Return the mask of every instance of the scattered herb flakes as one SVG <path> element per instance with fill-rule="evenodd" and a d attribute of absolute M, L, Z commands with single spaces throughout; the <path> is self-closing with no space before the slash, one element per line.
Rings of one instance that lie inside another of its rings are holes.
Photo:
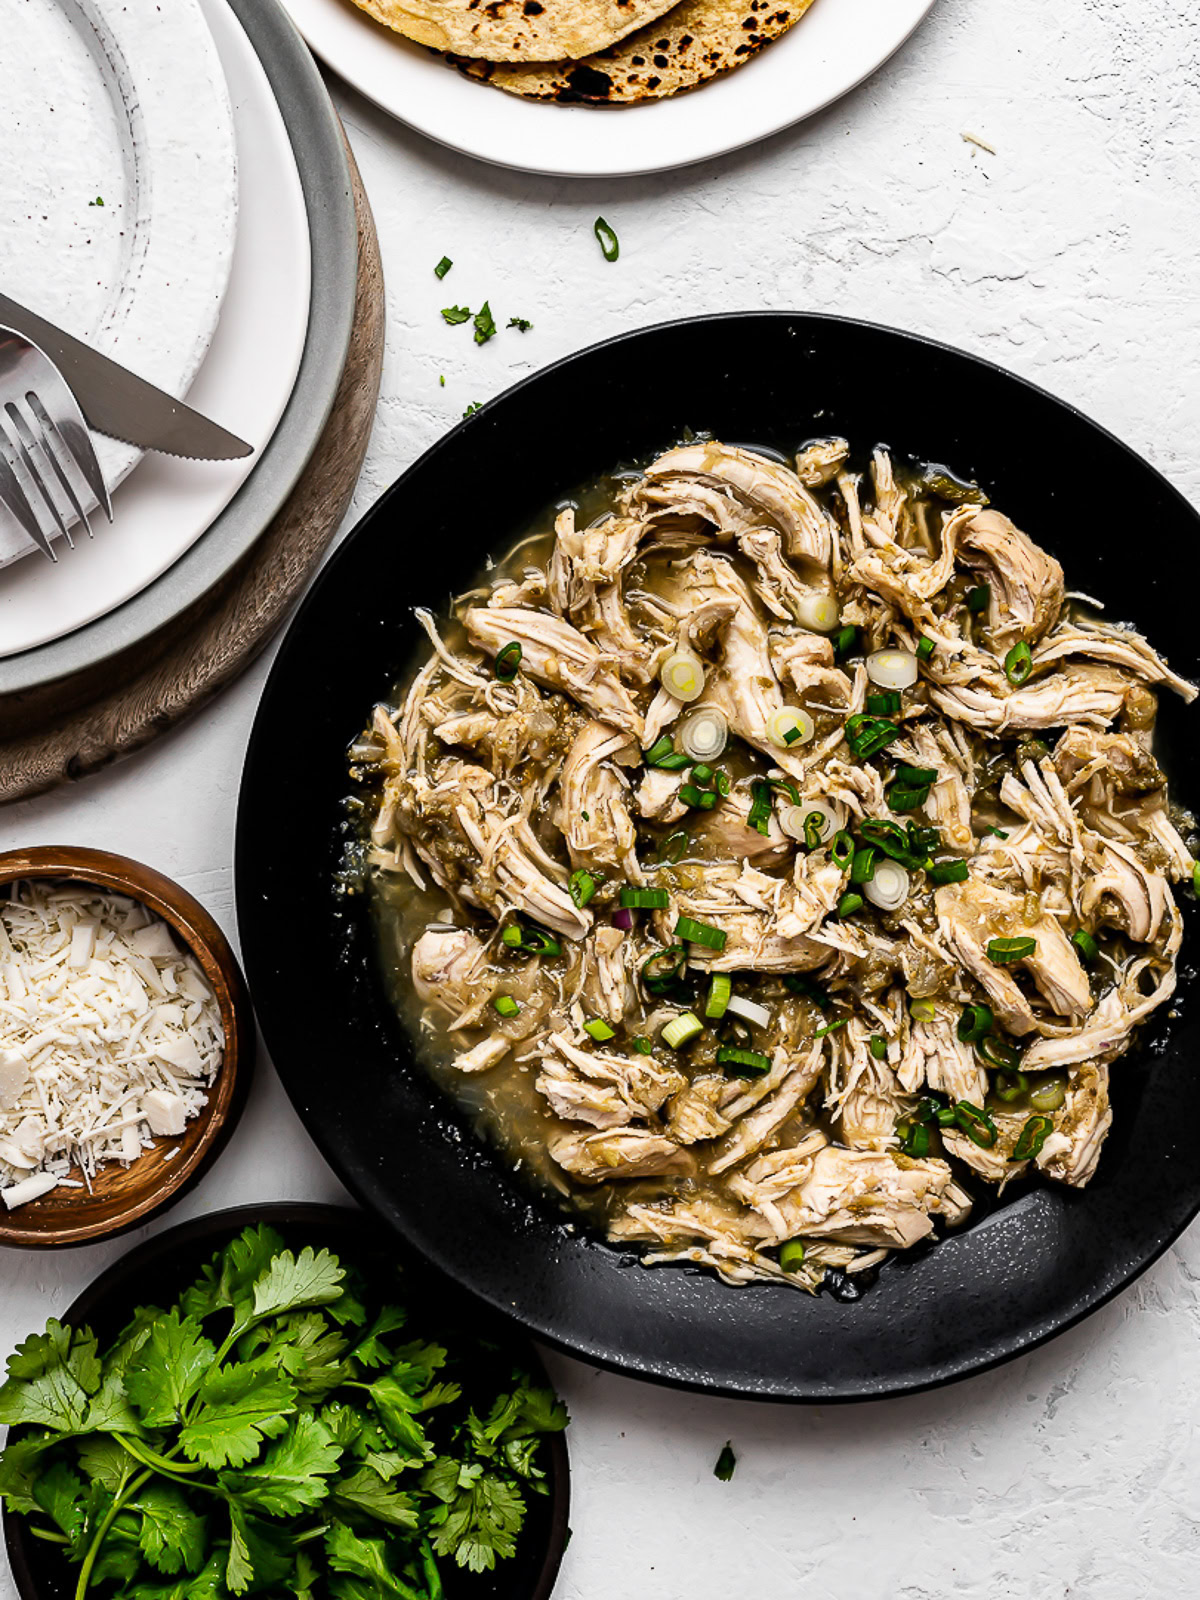
<path fill-rule="evenodd" d="M 473 320 L 474 330 L 474 339 L 477 344 L 483 344 L 492 338 L 497 332 L 496 326 L 491 312 L 489 303 L 485 301 L 479 312 L 475 316 Z"/>
<path fill-rule="evenodd" d="M 409 1323 L 420 1307 L 364 1306 L 369 1289 L 326 1250 L 289 1252 L 273 1230 L 257 1227 L 230 1241 L 172 1308 L 136 1310 L 116 1344 L 102 1353 L 92 1332 L 52 1322 L 13 1352 L 0 1394 L 0 1422 L 21 1430 L 0 1456 L 0 1499 L 79 1568 L 78 1597 L 118 1582 L 121 1600 L 206 1600 L 256 1593 L 439 1600 L 445 1591 L 439 1561 L 481 1573 L 514 1554 L 530 1495 L 546 1491 L 540 1438 L 567 1425 L 558 1399 L 464 1333 L 427 1343 Z"/>
<path fill-rule="evenodd" d="M 89 207 L 98 207 L 103 208 L 105 203 L 102 197 L 97 196 L 96 198 L 88 202 Z"/>
<path fill-rule="evenodd" d="M 452 259 L 444 255 L 433 270 L 435 275 L 439 280 L 443 279 L 451 269 L 453 265 Z"/>
<path fill-rule="evenodd" d="M 445 379 L 444 375 L 439 375 L 439 386 L 445 388 Z"/>
<path fill-rule="evenodd" d="M 603 217 L 597 217 L 594 226 L 594 232 L 605 260 L 611 263 L 617 261 L 620 251 L 619 241 L 616 232 Z"/>
<path fill-rule="evenodd" d="M 468 306 L 452 306 L 443 308 L 441 314 L 446 322 L 451 325 L 458 325 L 466 322 L 471 318 L 472 314 Z"/>
<path fill-rule="evenodd" d="M 462 415 L 464 419 L 468 417 L 482 409 L 482 403 L 478 402 L 471 402 L 466 408 Z"/>
<path fill-rule="evenodd" d="M 509 318 L 507 328 L 515 328 L 523 332 L 528 331 L 533 325 L 530 320 L 518 317 Z"/>
<path fill-rule="evenodd" d="M 727 1441 L 719 1455 L 713 1470 L 714 1476 L 724 1482 L 730 1481 L 736 1468 L 737 1460 L 730 1441 Z"/>

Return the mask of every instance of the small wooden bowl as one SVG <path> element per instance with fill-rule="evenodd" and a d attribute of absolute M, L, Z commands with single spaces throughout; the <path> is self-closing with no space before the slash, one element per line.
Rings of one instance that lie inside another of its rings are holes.
<path fill-rule="evenodd" d="M 88 1243 L 122 1233 L 170 1206 L 195 1184 L 223 1149 L 244 1107 L 253 1066 L 256 1040 L 251 1004 L 241 970 L 225 936 L 208 912 L 184 889 L 154 869 L 123 856 L 86 847 L 48 846 L 0 853 L 0 885 L 27 879 L 75 880 L 127 895 L 161 916 L 198 960 L 219 1004 L 225 1044 L 222 1064 L 203 1109 L 187 1123 L 183 1135 L 159 1137 L 129 1168 L 112 1162 L 99 1169 L 90 1189 L 59 1189 L 8 1212 L 0 1201 L 0 1245 L 34 1248 L 54 1248 Z"/>

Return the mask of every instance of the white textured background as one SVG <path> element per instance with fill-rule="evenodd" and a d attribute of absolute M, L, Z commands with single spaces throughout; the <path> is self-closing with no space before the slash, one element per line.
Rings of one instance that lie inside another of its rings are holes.
<path fill-rule="evenodd" d="M 382 406 L 355 509 L 361 511 L 472 402 L 594 339 L 684 313 L 771 306 L 847 312 L 923 332 L 989 356 L 1077 403 L 1199 496 L 1200 313 L 1195 257 L 1200 235 L 1200 14 L 1194 0 L 941 0 L 923 29 L 873 82 L 816 120 L 737 157 L 654 179 L 576 183 L 514 176 L 445 154 L 336 88 L 378 219 L 388 280 L 390 328 Z M 671 1394 L 550 1358 L 573 1416 L 574 1531 L 555 1599 L 820 1600 L 1180 1600 L 1200 1594 L 1200 1443 L 1194 1423 L 1200 1362 L 1200 1231 L 1195 1229 L 1130 1292 L 1084 1325 L 1031 1356 L 941 1393 L 856 1408 L 783 1409 Z M 261 664 L 196 721 L 101 777 L 0 814 L 0 844 L 82 842 L 139 855 L 182 881 L 233 931 L 230 863 L 239 768 L 265 666 Z M 175 1218 L 257 1198 L 337 1195 L 265 1062 L 233 1148 Z M 124 1245 L 39 1257 L 0 1252 L 0 1348 L 59 1308 Z M 438 308 L 488 296 L 499 324 L 521 314 L 536 326 L 475 347 L 468 327 L 445 327 Z M 621 261 L 606 265 L 591 235 L 598 211 L 620 232 Z M 735 1480 L 722 1486 L 710 1469 L 727 1437 L 740 1455 Z M 444 285 L 430 271 L 443 252 L 456 262 Z M 965 130 L 995 146 L 993 156 L 963 141 Z"/>

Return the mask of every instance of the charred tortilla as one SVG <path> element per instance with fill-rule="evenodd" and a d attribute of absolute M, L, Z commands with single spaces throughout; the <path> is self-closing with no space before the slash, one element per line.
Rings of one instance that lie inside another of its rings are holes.
<path fill-rule="evenodd" d="M 558 103 L 625 104 L 670 96 L 693 88 L 740 65 L 786 31 L 801 18 L 813 0 L 684 0 L 665 16 L 602 51 L 588 57 L 545 64 L 520 65 L 477 60 L 456 62 L 465 74 L 522 97 Z"/>
<path fill-rule="evenodd" d="M 551 63 L 563 57 L 579 58 L 604 49 L 666 13 L 674 0 L 353 0 L 356 5 L 383 24 L 417 42 L 459 56 L 505 63 Z"/>

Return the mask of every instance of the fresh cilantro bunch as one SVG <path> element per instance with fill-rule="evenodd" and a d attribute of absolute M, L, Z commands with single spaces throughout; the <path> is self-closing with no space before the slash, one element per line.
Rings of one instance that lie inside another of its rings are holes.
<path fill-rule="evenodd" d="M 541 1435 L 564 1428 L 567 1414 L 552 1392 L 501 1366 L 495 1349 L 465 1335 L 454 1352 L 425 1338 L 403 1340 L 409 1315 L 397 1304 L 371 1310 L 366 1284 L 326 1249 L 290 1252 L 274 1230 L 260 1225 L 231 1240 L 171 1308 L 140 1307 L 112 1346 L 102 1353 L 92 1332 L 51 1321 L 12 1354 L 0 1396 L 0 1422 L 16 1428 L 0 1460 L 0 1498 L 79 1567 L 76 1600 L 101 1586 L 115 1586 L 114 1600 L 216 1600 L 245 1594 L 340 1600 L 441 1600 L 440 1561 L 481 1573 L 514 1553 L 529 1494 L 547 1489 L 539 1462 Z"/>

